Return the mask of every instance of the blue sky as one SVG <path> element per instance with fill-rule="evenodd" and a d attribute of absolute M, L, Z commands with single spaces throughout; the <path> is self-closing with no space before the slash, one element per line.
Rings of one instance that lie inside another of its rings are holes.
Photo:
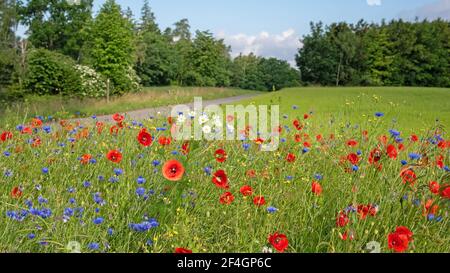
<path fill-rule="evenodd" d="M 450 0 L 150 0 L 150 5 L 156 16 L 158 23 L 162 29 L 171 26 L 175 22 L 183 18 L 189 19 L 193 31 L 198 29 L 212 31 L 217 37 L 225 39 L 226 43 L 232 46 L 233 56 L 237 55 L 241 52 L 245 54 L 252 52 L 262 56 L 281 58 L 293 63 L 297 48 L 301 46 L 299 39 L 309 32 L 309 21 L 329 23 L 339 21 L 356 22 L 361 18 L 371 22 L 379 22 L 384 18 L 388 20 L 401 18 L 413 21 L 415 17 L 432 19 L 440 17 L 450 20 Z M 116 0 L 124 9 L 129 6 L 138 18 L 144 0 Z M 95 0 L 95 10 L 97 10 L 105 0 Z"/>

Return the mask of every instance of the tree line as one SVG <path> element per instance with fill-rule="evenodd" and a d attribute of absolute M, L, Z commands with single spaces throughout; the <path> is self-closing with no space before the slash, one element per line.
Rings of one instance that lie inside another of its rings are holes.
<path fill-rule="evenodd" d="M 211 32 L 198 30 L 193 32 L 187 19 L 182 19 L 164 30 L 159 27 L 148 0 L 145 1 L 138 20 L 130 8 L 124 9 L 113 0 L 106 0 L 97 14 L 93 14 L 93 0 L 0 0 L 0 97 L 20 97 L 26 94 L 50 95 L 64 95 L 84 97 L 104 97 L 107 89 L 111 89 L 111 95 L 137 91 L 143 86 L 161 86 L 166 85 L 232 87 L 247 89 L 272 91 L 299 85 L 374 86 L 427 86 L 450 87 L 450 22 L 442 20 L 409 22 L 400 20 L 370 24 L 362 20 L 355 25 L 343 22 L 326 25 L 322 23 L 311 23 L 311 32 L 304 36 L 296 58 L 297 68 L 292 68 L 288 62 L 274 58 L 263 58 L 252 54 L 230 57 L 231 48 L 221 39 L 215 38 Z M 27 38 L 21 38 L 17 36 L 19 24 L 27 28 Z"/>
<path fill-rule="evenodd" d="M 107 0 L 96 15 L 93 14 L 93 0 L 31 0 L 25 1 L 1 0 L 0 5 L 0 58 L 0 93 L 18 96 L 29 93 L 42 95 L 57 94 L 86 97 L 105 97 L 106 81 L 110 82 L 112 94 L 121 94 L 139 90 L 141 86 L 155 86 L 170 85 L 193 86 L 232 87 L 270 91 L 300 84 L 300 73 L 285 61 L 272 58 L 257 57 L 253 54 L 231 58 L 231 48 L 225 44 L 224 40 L 215 38 L 211 32 L 198 30 L 193 33 L 187 19 L 180 20 L 171 27 L 162 30 L 156 22 L 156 18 L 147 0 L 144 2 L 139 19 L 135 17 L 130 8 L 124 9 L 113 0 Z M 27 28 L 27 38 L 17 38 L 17 29 L 20 23 Z"/>
<path fill-rule="evenodd" d="M 362 85 L 385 86 L 425 86 L 450 87 L 450 22 L 439 19 L 430 22 L 426 20 L 422 21 L 409 22 L 401 20 L 383 21 L 379 24 L 369 24 L 361 20 L 357 24 L 337 23 L 326 26 L 322 23 L 311 23 L 311 33 L 303 38 L 303 46 L 299 51 L 296 58 L 297 65 L 301 71 L 303 82 L 309 84 L 332 85 Z"/>

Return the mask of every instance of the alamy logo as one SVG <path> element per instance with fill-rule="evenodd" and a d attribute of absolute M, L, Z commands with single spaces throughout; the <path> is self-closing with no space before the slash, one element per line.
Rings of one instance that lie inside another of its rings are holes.
<path fill-rule="evenodd" d="M 186 105 L 179 105 L 172 107 L 171 116 L 174 121 L 171 129 L 172 137 L 176 140 L 184 141 L 189 140 L 206 140 L 210 141 L 223 140 L 233 141 L 240 140 L 250 140 L 261 144 L 261 151 L 274 151 L 278 149 L 280 138 L 280 124 L 279 105 L 258 105 L 260 106 L 250 105 L 246 106 L 240 105 L 226 105 L 224 108 L 218 105 L 208 105 L 203 110 L 203 102 L 201 97 L 195 97 L 194 102 L 193 109 Z"/>

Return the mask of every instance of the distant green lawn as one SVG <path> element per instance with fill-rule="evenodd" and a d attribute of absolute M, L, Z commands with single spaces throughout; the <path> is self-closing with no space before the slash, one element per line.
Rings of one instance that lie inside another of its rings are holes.
<path fill-rule="evenodd" d="M 294 113 L 292 106 L 297 105 L 303 114 L 313 112 L 316 123 L 328 127 L 333 119 L 336 123 L 348 123 L 355 125 L 365 122 L 375 122 L 375 112 L 381 112 L 385 114 L 384 120 L 392 121 L 392 128 L 400 129 L 409 132 L 416 130 L 425 131 L 436 125 L 436 119 L 446 128 L 450 130 L 450 89 L 432 88 L 384 87 L 364 87 L 338 88 L 307 87 L 303 88 L 293 88 L 263 95 L 253 99 L 244 101 L 243 104 L 280 104 L 280 114 L 290 114 Z"/>
<path fill-rule="evenodd" d="M 64 119 L 80 117 L 84 117 L 92 115 L 103 115 L 155 107 L 191 102 L 195 96 L 201 96 L 204 100 L 208 100 L 250 94 L 258 93 L 257 91 L 253 91 L 231 88 L 211 88 L 189 87 L 179 87 L 170 86 L 166 87 L 155 87 L 145 88 L 140 92 L 132 93 L 119 97 L 112 97 L 110 103 L 106 103 L 106 99 L 88 99 L 82 100 L 56 96 L 27 96 L 24 102 L 17 103 L 4 109 L 0 109 L 1 115 L 0 120 L 9 120 L 20 121 L 27 118 L 38 116 L 46 117 L 51 116 L 56 119 Z"/>

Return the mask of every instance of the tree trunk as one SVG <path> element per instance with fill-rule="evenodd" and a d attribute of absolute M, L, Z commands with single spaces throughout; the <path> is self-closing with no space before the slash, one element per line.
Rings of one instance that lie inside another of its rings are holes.
<path fill-rule="evenodd" d="M 336 86 L 339 86 L 340 76 L 341 65 L 342 65 L 343 54 L 341 52 L 340 57 L 340 59 L 337 72 L 336 81 Z"/>

